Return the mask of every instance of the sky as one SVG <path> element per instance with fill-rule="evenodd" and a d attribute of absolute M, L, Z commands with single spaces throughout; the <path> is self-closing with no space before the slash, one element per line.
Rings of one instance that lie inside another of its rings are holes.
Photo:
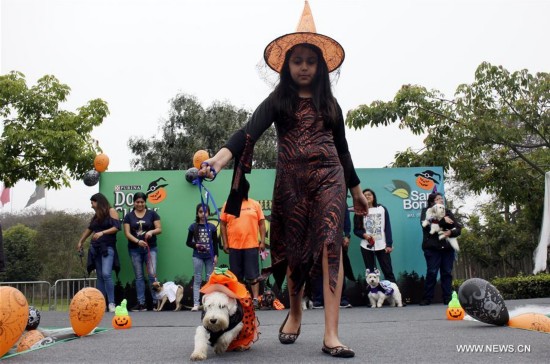
<path fill-rule="evenodd" d="M 226 101 L 236 106 L 252 110 L 270 93 L 271 87 L 257 72 L 265 46 L 277 36 L 294 32 L 304 5 L 302 0 L 0 0 L 0 71 L 3 75 L 13 70 L 24 72 L 29 86 L 45 74 L 51 74 L 72 88 L 71 94 L 61 108 L 71 111 L 98 97 L 109 103 L 110 115 L 91 133 L 110 160 L 109 171 L 130 171 L 130 161 L 133 157 L 127 145 L 130 137 L 154 138 L 159 135 L 159 123 L 168 117 L 169 101 L 180 93 L 195 95 L 205 108 L 215 101 Z M 318 33 L 328 35 L 342 44 L 346 53 L 339 80 L 332 88 L 344 112 L 376 100 L 390 101 L 403 84 L 415 84 L 440 91 L 451 98 L 459 84 L 473 82 L 476 69 L 484 60 L 512 71 L 527 69 L 532 73 L 550 71 L 550 21 L 550 0 L 309 0 Z M 422 138 L 393 126 L 347 131 L 347 138 L 356 168 L 377 168 L 391 164 L 396 153 L 409 147 L 416 149 L 422 148 Z M 98 191 L 98 186 L 88 187 L 81 181 L 73 181 L 70 188 L 46 192 L 46 197 L 32 205 L 54 210 L 90 211 L 89 197 Z M 12 190 L 11 200 L 0 212 L 21 212 L 34 189 L 33 181 L 21 181 Z"/>

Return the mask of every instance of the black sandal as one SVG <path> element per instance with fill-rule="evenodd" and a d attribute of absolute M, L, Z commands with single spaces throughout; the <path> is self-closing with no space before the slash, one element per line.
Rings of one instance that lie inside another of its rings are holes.
<path fill-rule="evenodd" d="M 322 351 L 325 353 L 334 357 L 347 358 L 351 358 L 355 356 L 355 352 L 353 350 L 346 346 L 336 346 L 331 348 L 327 346 L 324 342 L 323 344 Z"/>
<path fill-rule="evenodd" d="M 289 317 L 290 311 L 289 312 L 286 317 L 280 328 L 279 333 L 279 341 L 283 344 L 293 344 L 297 339 L 300 334 L 301 326 L 300 324 L 300 326 L 297 333 L 295 334 L 286 333 L 282 332 L 283 329 Z"/>

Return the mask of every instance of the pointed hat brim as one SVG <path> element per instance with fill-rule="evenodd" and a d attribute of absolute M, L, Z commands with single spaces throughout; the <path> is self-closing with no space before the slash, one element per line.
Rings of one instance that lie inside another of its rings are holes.
<path fill-rule="evenodd" d="M 338 42 L 328 36 L 317 33 L 316 28 L 311 9 L 307 0 L 304 2 L 304 8 L 295 32 L 284 35 L 277 38 L 268 44 L 264 51 L 264 58 L 267 65 L 275 71 L 280 73 L 282 69 L 287 52 L 295 46 L 299 44 L 310 44 L 319 48 L 327 65 L 329 73 L 335 70 L 342 64 L 345 57 L 344 49 Z"/>
<path fill-rule="evenodd" d="M 344 62 L 345 54 L 343 47 L 335 40 L 327 36 L 318 33 L 306 32 L 296 32 L 280 36 L 268 44 L 264 51 L 264 59 L 268 66 L 276 72 L 280 73 L 285 59 L 286 53 L 293 47 L 299 44 L 312 44 L 320 49 L 327 65 L 329 73 L 335 70 Z"/>

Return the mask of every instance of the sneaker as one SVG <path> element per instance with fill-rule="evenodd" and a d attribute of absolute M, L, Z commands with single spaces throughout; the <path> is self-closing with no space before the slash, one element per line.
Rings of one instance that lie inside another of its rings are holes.
<path fill-rule="evenodd" d="M 145 305 L 143 304 L 137 304 L 129 310 L 132 312 L 142 312 L 147 311 L 147 309 Z"/>
<path fill-rule="evenodd" d="M 421 306 L 426 306 L 431 304 L 432 303 L 428 300 L 424 300 L 426 299 L 422 300 L 419 304 Z"/>
<path fill-rule="evenodd" d="M 193 312 L 199 311 L 199 305 L 194 305 L 191 309 L 191 311 L 195 311 Z"/>
<path fill-rule="evenodd" d="M 108 307 L 108 311 L 112 313 L 116 312 L 115 311 L 115 309 L 116 307 L 114 303 L 109 303 Z"/>
<path fill-rule="evenodd" d="M 339 307 L 342 308 L 352 308 L 353 306 L 348 302 L 341 302 Z"/>
<path fill-rule="evenodd" d="M 312 309 L 323 309 L 324 307 L 322 303 L 318 302 L 314 302 L 312 306 Z"/>
<path fill-rule="evenodd" d="M 259 306 L 259 302 L 257 298 L 254 298 L 253 301 L 253 306 L 254 310 L 258 310 L 260 308 Z"/>

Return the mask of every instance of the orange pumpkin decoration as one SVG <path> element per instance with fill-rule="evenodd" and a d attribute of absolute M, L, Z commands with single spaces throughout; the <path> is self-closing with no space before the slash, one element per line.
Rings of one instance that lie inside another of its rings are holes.
<path fill-rule="evenodd" d="M 109 163 L 109 157 L 105 154 L 101 153 L 96 156 L 94 160 L 94 167 L 96 171 L 101 173 L 107 170 Z"/>
<path fill-rule="evenodd" d="M 463 311 L 462 307 L 448 307 L 447 310 L 447 319 L 450 320 L 461 320 L 464 318 L 465 314 L 464 309 Z"/>
<path fill-rule="evenodd" d="M 38 330 L 30 330 L 25 333 L 21 338 L 17 347 L 17 352 L 20 352 L 28 350 L 35 344 L 41 340 L 44 339 L 44 335 Z"/>
<path fill-rule="evenodd" d="M 209 155 L 207 151 L 203 150 L 199 150 L 194 154 L 193 159 L 193 164 L 195 168 L 199 169 L 201 168 L 201 164 L 206 160 L 209 159 Z"/>
<path fill-rule="evenodd" d="M 132 322 L 131 318 L 128 314 L 127 307 L 127 300 L 123 299 L 120 306 L 115 307 L 115 315 L 112 320 L 112 325 L 114 329 L 128 329 L 132 327 Z"/>
<path fill-rule="evenodd" d="M 16 343 L 25 329 L 28 319 L 28 304 L 24 295 L 18 290 L 9 286 L 0 286 L 0 357 L 7 353 L 12 346 Z"/>
<path fill-rule="evenodd" d="M 508 326 L 521 329 L 543 332 L 550 333 L 550 318 L 542 314 L 538 313 L 523 313 L 508 320 Z"/>
<path fill-rule="evenodd" d="M 452 296 L 452 298 L 449 303 L 448 306 L 446 313 L 448 321 L 449 320 L 461 320 L 463 319 L 465 315 L 465 311 L 464 310 L 460 304 L 456 291 L 453 291 Z"/>
<path fill-rule="evenodd" d="M 115 315 L 112 320 L 112 324 L 113 328 L 118 329 L 128 329 L 132 327 L 132 320 L 130 316 L 129 315 L 125 315 L 121 316 Z"/>
<path fill-rule="evenodd" d="M 83 336 L 88 334 L 96 328 L 102 319 L 105 312 L 106 306 L 104 296 L 98 289 L 91 287 L 87 287 L 79 291 L 72 299 L 69 308 L 69 316 L 72 328 L 77 336 Z"/>

